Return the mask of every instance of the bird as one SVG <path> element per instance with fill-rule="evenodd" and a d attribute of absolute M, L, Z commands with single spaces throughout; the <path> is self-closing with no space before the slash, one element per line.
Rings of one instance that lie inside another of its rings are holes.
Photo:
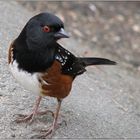
<path fill-rule="evenodd" d="M 30 115 L 21 115 L 16 121 L 19 123 L 24 122 L 33 121 L 36 115 L 51 112 L 53 116 L 53 120 L 52 124 L 41 137 L 42 138 L 54 134 L 58 122 L 58 118 L 61 106 L 63 99 L 67 97 L 70 93 L 72 86 L 72 84 L 76 77 L 86 72 L 86 67 L 94 65 L 115 65 L 116 62 L 105 58 L 93 57 L 78 57 L 58 43 L 58 40 L 65 38 L 69 38 L 68 34 L 65 30 L 63 21 L 57 16 L 51 13 L 47 12 L 42 12 L 30 18 L 28 22 L 25 25 L 22 30 L 17 37 L 11 44 L 9 48 L 8 59 L 9 68 L 13 76 L 24 88 L 37 95 L 37 99 L 34 107 Z M 52 97 L 57 99 L 57 105 L 55 113 L 48 110 L 43 112 L 39 111 L 39 106 L 42 98 L 47 96 Z"/>

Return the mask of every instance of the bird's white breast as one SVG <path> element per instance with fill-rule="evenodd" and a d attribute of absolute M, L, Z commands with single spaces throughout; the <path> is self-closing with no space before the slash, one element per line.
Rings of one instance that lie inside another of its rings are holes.
<path fill-rule="evenodd" d="M 38 77 L 38 73 L 34 73 L 32 74 L 25 71 L 19 69 L 18 66 L 17 62 L 15 61 L 11 64 L 9 64 L 10 69 L 13 75 L 18 82 L 26 89 L 34 93 L 39 94 L 40 92 Z"/>

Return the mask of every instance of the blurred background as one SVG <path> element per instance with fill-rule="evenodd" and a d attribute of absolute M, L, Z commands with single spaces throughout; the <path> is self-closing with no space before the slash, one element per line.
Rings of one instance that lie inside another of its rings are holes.
<path fill-rule="evenodd" d="M 71 2 L 63 2 L 65 1 L 57 2 L 35 1 L 20 1 L 19 3 L 23 6 L 35 13 L 43 12 L 47 11 L 52 12 L 60 17 L 64 21 L 66 30 L 71 34 L 72 38 L 76 39 L 80 44 L 84 44 L 80 48 L 86 47 L 82 55 L 94 55 L 95 50 L 101 53 L 106 54 L 118 61 L 122 64 L 128 67 L 131 67 L 139 71 L 140 69 L 140 25 L 140 2 Z"/>

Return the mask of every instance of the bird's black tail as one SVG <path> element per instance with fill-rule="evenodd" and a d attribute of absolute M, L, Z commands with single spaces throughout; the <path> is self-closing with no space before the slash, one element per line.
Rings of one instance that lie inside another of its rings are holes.
<path fill-rule="evenodd" d="M 81 58 L 79 58 L 82 63 L 86 68 L 86 66 L 95 65 L 116 65 L 117 63 L 108 59 L 102 58 L 91 57 L 83 58 L 79 57 Z"/>

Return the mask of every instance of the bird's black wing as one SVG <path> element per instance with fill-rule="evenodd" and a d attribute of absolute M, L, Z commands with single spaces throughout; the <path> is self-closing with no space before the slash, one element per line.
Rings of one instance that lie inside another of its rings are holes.
<path fill-rule="evenodd" d="M 82 61 L 79 61 L 79 59 L 66 49 L 62 47 L 62 46 L 58 44 L 56 51 L 56 54 L 55 59 L 61 63 L 62 68 L 62 72 L 63 74 L 67 74 L 72 76 L 74 77 L 80 74 L 81 74 L 86 71 L 84 65 L 83 67 Z"/>
<path fill-rule="evenodd" d="M 61 46 L 58 44 L 57 46 L 55 58 L 57 60 L 61 63 L 62 67 L 62 73 L 72 75 L 70 76 L 74 76 L 74 77 L 83 73 L 86 71 L 85 67 L 92 65 L 114 65 L 117 63 L 115 62 L 105 58 L 89 57 L 87 57 L 83 58 L 74 56 L 72 53 L 65 49 Z"/>

